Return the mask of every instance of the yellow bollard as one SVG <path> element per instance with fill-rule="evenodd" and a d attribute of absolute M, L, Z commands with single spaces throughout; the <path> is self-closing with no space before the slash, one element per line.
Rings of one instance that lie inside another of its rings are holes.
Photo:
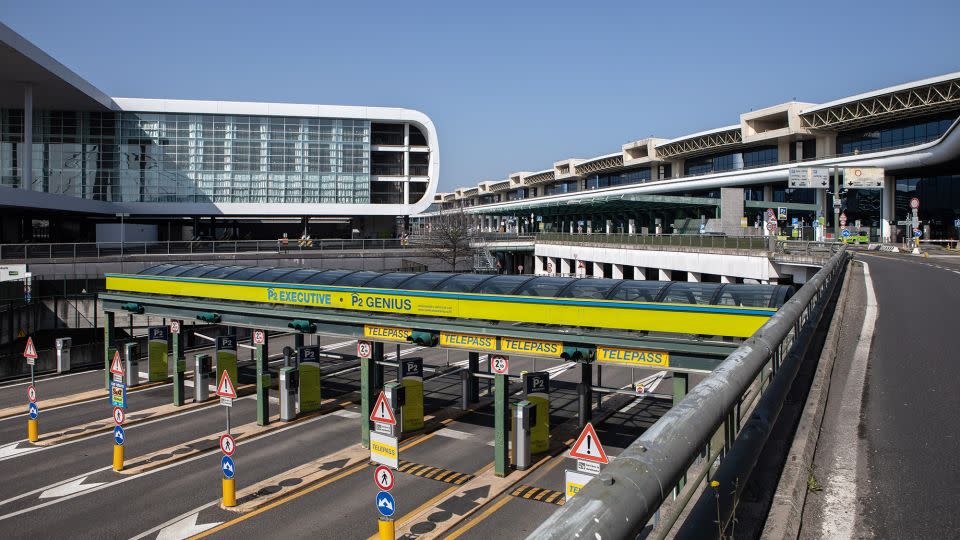
<path fill-rule="evenodd" d="M 379 532 L 379 540 L 395 540 L 395 521 L 391 518 L 380 517 L 378 522 Z"/>
<path fill-rule="evenodd" d="M 31 442 L 37 442 L 39 438 L 39 434 L 38 419 L 28 419 L 28 440 Z"/>
<path fill-rule="evenodd" d="M 113 469 L 116 471 L 122 471 L 124 466 L 124 447 L 121 445 L 114 445 L 113 462 Z"/>
<path fill-rule="evenodd" d="M 231 478 L 232 479 L 222 478 L 222 490 L 223 494 L 222 499 L 222 503 L 224 507 L 233 507 L 237 505 L 236 498 L 235 483 L 235 479 Z"/>

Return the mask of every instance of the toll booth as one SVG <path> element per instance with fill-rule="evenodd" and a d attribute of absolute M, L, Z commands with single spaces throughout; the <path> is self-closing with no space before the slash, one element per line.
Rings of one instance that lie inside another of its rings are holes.
<path fill-rule="evenodd" d="M 279 385 L 280 421 L 291 421 L 295 419 L 297 415 L 296 405 L 297 403 L 297 393 L 299 386 L 299 373 L 297 368 L 293 367 L 285 367 L 280 369 L 279 376 Z"/>
<path fill-rule="evenodd" d="M 166 326 L 156 326 L 148 328 L 148 378 L 150 382 L 163 381 L 167 379 L 168 375 L 168 356 L 167 356 L 169 337 L 169 328 Z"/>
<path fill-rule="evenodd" d="M 124 345 L 124 355 L 126 379 L 126 383 L 127 387 L 134 387 L 139 385 L 139 345 L 135 342 L 129 342 Z"/>
<path fill-rule="evenodd" d="M 402 431 L 406 432 L 418 430 L 424 428 L 424 394 L 423 371 L 423 358 L 418 357 L 399 360 L 399 372 L 400 382 L 404 390 L 404 401 L 401 412 L 402 424 Z"/>
<path fill-rule="evenodd" d="M 216 338 L 216 379 L 214 384 L 218 384 L 221 378 L 222 371 L 226 369 L 229 373 L 231 380 L 234 384 L 238 384 L 237 350 L 237 341 L 235 336 L 221 336 Z"/>
<path fill-rule="evenodd" d="M 304 413 L 319 410 L 321 406 L 321 380 L 319 358 L 319 346 L 313 346 L 299 347 L 297 356 L 299 372 L 299 412 Z"/>
<path fill-rule="evenodd" d="M 207 354 L 196 354 L 194 361 L 194 403 L 206 402 L 209 397 L 209 388 L 213 381 L 214 373 L 213 360 L 211 356 Z"/>
<path fill-rule="evenodd" d="M 549 397 L 550 393 L 549 386 L 549 372 L 542 371 L 523 374 L 524 394 L 525 400 L 536 406 L 535 417 L 530 419 L 530 449 L 533 454 L 545 453 L 549 448 L 549 435 L 550 429 L 549 412 L 550 408 Z"/>
<path fill-rule="evenodd" d="M 71 354 L 72 338 L 66 337 L 68 338 L 57 338 L 55 342 L 57 362 L 57 373 L 64 373 L 70 371 L 71 367 Z"/>

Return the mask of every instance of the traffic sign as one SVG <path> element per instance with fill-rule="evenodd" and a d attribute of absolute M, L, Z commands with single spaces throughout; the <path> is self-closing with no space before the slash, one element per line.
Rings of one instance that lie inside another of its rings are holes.
<path fill-rule="evenodd" d="M 600 473 L 600 464 L 596 462 L 589 461 L 578 459 L 577 462 L 577 472 L 583 473 L 585 474 L 596 475 Z"/>
<path fill-rule="evenodd" d="M 229 375 L 229 370 L 224 369 L 221 374 L 221 378 L 217 387 L 216 393 L 219 397 L 233 399 L 237 398 L 235 387 Z"/>
<path fill-rule="evenodd" d="M 774 221 L 768 221 L 766 226 L 767 230 L 771 232 L 775 231 L 777 227 L 777 223 Z"/>
<path fill-rule="evenodd" d="M 609 461 L 600 442 L 592 423 L 587 423 L 570 452 L 570 457 L 603 464 L 607 464 Z"/>
<path fill-rule="evenodd" d="M 372 358 L 372 344 L 370 341 L 360 340 L 357 343 L 357 354 L 359 358 L 367 359 Z"/>
<path fill-rule="evenodd" d="M 825 168 L 793 168 L 789 170 L 788 180 L 790 188 L 827 188 L 829 184 L 829 169 Z"/>
<path fill-rule="evenodd" d="M 376 507 L 380 514 L 386 517 L 390 517 L 394 515 L 396 509 L 395 506 L 395 501 L 392 495 L 386 491 L 380 491 L 376 497 Z"/>
<path fill-rule="evenodd" d="M 565 470 L 565 499 L 568 500 L 579 492 L 593 477 L 589 475 L 569 470 Z"/>
<path fill-rule="evenodd" d="M 35 419 L 38 417 L 39 413 L 39 409 L 36 403 L 29 403 L 28 407 L 29 415 L 30 419 Z"/>
<path fill-rule="evenodd" d="M 910 201 L 910 208 L 913 209 L 919 209 L 920 205 L 920 201 L 917 197 L 913 197 Z"/>
<path fill-rule="evenodd" d="M 173 334 L 179 334 L 180 332 L 180 321 L 174 320 L 170 322 L 170 332 Z"/>
<path fill-rule="evenodd" d="M 380 464 L 375 470 L 375 484 L 383 491 L 387 491 L 391 490 L 394 484 L 394 477 L 393 473 L 389 467 Z"/>
<path fill-rule="evenodd" d="M 37 394 L 35 386 L 32 384 L 28 386 L 27 393 L 29 401 L 29 402 L 34 403 L 37 401 Z"/>
<path fill-rule="evenodd" d="M 227 456 L 232 456 L 236 450 L 236 446 L 235 439 L 229 434 L 222 434 L 219 440 L 219 445 L 222 452 L 224 454 Z"/>
<path fill-rule="evenodd" d="M 114 432 L 114 439 L 117 446 L 123 446 L 125 441 L 125 434 L 122 426 L 117 425 L 119 426 L 115 426 Z"/>
<path fill-rule="evenodd" d="M 884 180 L 885 170 L 882 168 L 869 167 L 871 168 L 844 168 L 843 173 L 843 187 L 847 188 L 868 189 L 882 189 Z"/>
<path fill-rule="evenodd" d="M 265 330 L 254 330 L 252 340 L 255 345 L 261 345 L 265 344 Z"/>
<path fill-rule="evenodd" d="M 490 369 L 493 373 L 503 375 L 508 374 L 509 364 L 508 357 L 504 355 L 490 355 Z"/>
<path fill-rule="evenodd" d="M 849 237 L 851 234 L 849 229 L 844 228 L 843 230 L 842 228 L 841 235 L 843 237 Z"/>
<path fill-rule="evenodd" d="M 119 351 L 115 351 L 115 354 L 111 363 L 110 372 L 112 374 L 121 377 L 121 381 L 125 373 L 125 369 L 123 363 L 119 354 Z"/>
<path fill-rule="evenodd" d="M 914 230 L 914 237 L 918 238 L 922 237 L 923 233 L 922 230 L 918 229 Z"/>
<path fill-rule="evenodd" d="M 370 420 L 377 422 L 391 425 L 395 425 L 397 421 L 393 411 L 386 399 L 385 393 L 382 390 L 374 405 L 370 416 Z"/>
<path fill-rule="evenodd" d="M 115 423 L 119 426 L 123 424 L 125 420 L 125 410 L 119 407 L 114 407 L 113 413 L 113 417 L 115 421 Z"/>
<path fill-rule="evenodd" d="M 225 478 L 230 479 L 234 477 L 235 473 L 235 464 L 232 458 L 228 455 L 223 455 L 221 461 L 221 469 L 223 474 Z"/>
<path fill-rule="evenodd" d="M 399 453 L 398 438 L 374 432 L 370 434 L 370 460 L 394 469 L 398 468 L 399 464 Z"/>
<path fill-rule="evenodd" d="M 115 406 L 126 409 L 126 399 L 125 384 L 117 381 L 111 381 L 111 403 Z"/>
<path fill-rule="evenodd" d="M 30 359 L 34 359 L 38 358 L 37 352 L 31 337 L 28 336 L 26 344 L 25 349 L 22 355 L 26 358 Z"/>

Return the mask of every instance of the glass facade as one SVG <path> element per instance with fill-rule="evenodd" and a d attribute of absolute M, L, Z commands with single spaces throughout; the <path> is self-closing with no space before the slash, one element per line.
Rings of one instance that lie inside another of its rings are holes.
<path fill-rule="evenodd" d="M 715 154 L 692 158 L 685 161 L 684 166 L 684 174 L 688 176 L 699 175 L 770 165 L 776 165 L 778 161 L 778 146 L 763 146 L 740 151 Z"/>
<path fill-rule="evenodd" d="M 590 190 L 622 185 L 645 183 L 651 181 L 651 169 L 648 167 L 614 173 L 604 174 L 595 174 L 587 178 L 586 183 L 586 189 Z"/>
<path fill-rule="evenodd" d="M 370 121 L 355 119 L 169 113 L 34 111 L 33 180 L 29 189 L 102 201 L 162 203 L 370 203 Z M 23 153 L 23 110 L 5 109 L 0 110 L 0 183 L 19 188 Z"/>
<path fill-rule="evenodd" d="M 911 198 L 915 197 L 920 200 L 919 217 L 922 223 L 930 225 L 932 239 L 953 239 L 960 238 L 960 230 L 955 226 L 960 216 L 960 171 L 956 174 L 944 174 L 935 176 L 913 177 L 896 177 L 895 206 L 894 216 L 896 220 L 906 219 L 911 213 L 909 206 Z"/>
<path fill-rule="evenodd" d="M 837 154 L 847 154 L 878 151 L 886 149 L 921 144 L 934 140 L 942 136 L 953 122 L 957 119 L 957 112 L 943 114 L 890 124 L 870 127 L 839 133 L 837 137 Z"/>

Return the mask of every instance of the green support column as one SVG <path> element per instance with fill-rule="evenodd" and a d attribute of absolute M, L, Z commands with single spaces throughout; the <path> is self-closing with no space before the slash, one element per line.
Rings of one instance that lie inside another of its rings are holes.
<path fill-rule="evenodd" d="M 371 359 L 360 358 L 360 365 L 361 404 L 360 408 L 361 420 L 361 445 L 369 449 L 370 439 L 370 419 L 371 409 L 382 385 L 382 366 L 378 366 L 377 362 L 383 360 L 383 343 L 373 342 Z M 375 381 L 378 370 L 380 374 L 380 385 Z"/>
<path fill-rule="evenodd" d="M 507 390 L 507 375 L 497 374 L 494 381 L 495 404 L 495 475 L 499 477 L 503 477 L 509 474 L 509 447 L 508 443 L 509 413 Z"/>
<path fill-rule="evenodd" d="M 105 383 L 105 390 L 110 392 L 110 382 L 111 378 L 110 371 L 110 365 L 113 355 L 116 350 L 113 346 L 114 341 L 115 319 L 115 312 L 105 312 L 104 325 L 104 355 L 105 367 L 104 371 Z"/>
<path fill-rule="evenodd" d="M 263 335 L 262 340 L 253 340 L 263 342 L 255 344 L 255 361 L 257 376 L 257 425 L 264 426 L 269 424 L 269 389 L 272 383 L 270 373 L 268 369 L 269 353 L 268 334 L 266 330 L 255 330 L 254 333 L 255 338 L 261 331 Z"/>
<path fill-rule="evenodd" d="M 672 374 L 673 380 L 673 388 L 674 392 L 673 403 L 674 406 L 684 399 L 688 391 L 688 374 L 675 372 Z M 684 475 L 677 484 L 675 494 L 681 490 L 682 490 L 685 484 L 686 476 Z"/>
<path fill-rule="evenodd" d="M 185 400 L 184 385 L 186 366 L 183 350 L 184 341 L 182 335 L 184 329 L 182 321 L 171 321 L 171 324 L 178 327 L 179 331 L 172 334 L 172 347 L 171 358 L 174 366 L 173 379 L 173 404 L 176 406 L 182 406 Z"/>

